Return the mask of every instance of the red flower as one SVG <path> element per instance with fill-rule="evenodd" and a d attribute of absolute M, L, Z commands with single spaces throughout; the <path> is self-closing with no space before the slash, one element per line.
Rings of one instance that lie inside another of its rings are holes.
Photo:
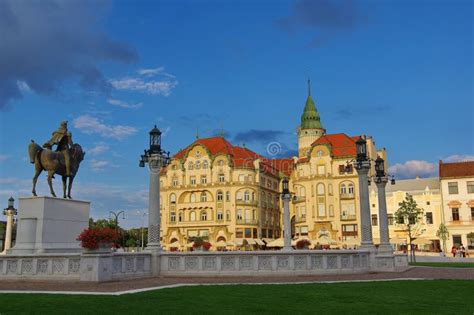
<path fill-rule="evenodd" d="M 102 244 L 111 243 L 116 243 L 119 237 L 118 233 L 115 229 L 109 228 L 87 228 L 78 236 L 77 240 L 81 242 L 81 247 L 89 249 L 97 249 L 101 243 Z M 117 246 L 116 244 L 113 246 Z"/>

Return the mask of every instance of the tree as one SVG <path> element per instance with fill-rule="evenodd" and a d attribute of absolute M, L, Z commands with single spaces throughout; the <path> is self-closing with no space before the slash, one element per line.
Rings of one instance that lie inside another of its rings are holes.
<path fill-rule="evenodd" d="M 443 223 L 441 223 L 436 233 L 436 236 L 439 237 L 440 240 L 442 240 L 443 247 L 443 251 L 446 252 L 446 240 L 447 240 L 449 236 L 449 232 L 445 224 Z"/>
<path fill-rule="evenodd" d="M 418 232 L 419 224 L 423 216 L 423 209 L 418 207 L 418 206 L 412 195 L 407 194 L 404 201 L 399 204 L 400 205 L 399 209 L 395 213 L 395 218 L 398 224 L 404 226 L 409 238 L 409 244 L 411 259 L 413 262 L 416 261 L 412 243 L 416 236 Z"/>
<path fill-rule="evenodd" d="M 116 220 L 110 219 L 97 219 L 95 222 L 93 218 L 89 218 L 89 227 L 92 228 L 110 228 L 115 229 L 116 226 L 115 221 Z"/>

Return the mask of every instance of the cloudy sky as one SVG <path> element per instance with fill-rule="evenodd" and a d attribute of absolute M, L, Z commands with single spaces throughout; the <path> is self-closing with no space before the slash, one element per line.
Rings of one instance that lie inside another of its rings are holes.
<path fill-rule="evenodd" d="M 0 205 L 11 195 L 16 198 L 30 194 L 33 169 L 27 158 L 27 146 L 31 139 L 43 144 L 63 120 L 68 120 L 74 141 L 80 143 L 87 152 L 73 190 L 73 197 L 92 200 L 92 215 L 107 218 L 109 210 L 126 210 L 126 226 L 139 226 L 147 198 L 147 170 L 138 168 L 138 159 L 148 140 L 147 132 L 155 124 L 164 132 L 163 146 L 173 153 L 195 140 L 197 131 L 201 137 L 213 136 L 223 130 L 228 139 L 265 155 L 268 143 L 280 142 L 279 156 L 291 155 L 296 149 L 296 130 L 307 94 L 306 78 L 311 77 L 313 95 L 324 126 L 329 133 L 366 134 L 374 136 L 377 146 L 387 148 L 392 171 L 400 178 L 436 176 L 438 159 L 451 161 L 474 158 L 473 122 L 473 1 L 265 1 L 40 1 L 0 0 Z M 38 192 L 46 193 L 45 178 L 43 174 L 38 183 Z M 56 180 L 55 189 L 60 192 L 60 181 Z"/>

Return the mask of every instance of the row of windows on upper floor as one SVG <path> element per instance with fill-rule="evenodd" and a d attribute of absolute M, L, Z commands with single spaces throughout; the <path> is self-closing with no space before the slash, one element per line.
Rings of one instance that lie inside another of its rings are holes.
<path fill-rule="evenodd" d="M 255 192 L 246 190 L 245 192 L 239 191 L 236 194 L 236 201 L 257 201 Z M 274 205 L 278 205 L 279 199 L 278 195 L 273 195 L 269 193 L 261 192 L 261 198 L 262 202 L 266 204 L 267 203 L 272 206 Z M 208 202 L 208 192 L 200 192 L 200 202 Z M 224 201 L 224 195 L 223 191 L 217 191 L 216 196 L 216 201 Z M 172 193 L 169 198 L 171 204 L 175 204 L 177 200 L 176 194 Z M 191 193 L 189 196 L 189 202 L 195 202 L 197 201 L 196 197 L 196 193 Z M 231 195 L 228 190 L 225 195 L 226 197 L 226 201 L 230 201 Z"/>
<path fill-rule="evenodd" d="M 448 193 L 451 194 L 459 194 L 458 183 L 459 182 L 448 182 Z M 466 190 L 467 188 L 467 193 L 474 193 L 474 181 L 467 181 L 467 185 Z"/>
<path fill-rule="evenodd" d="M 235 216 L 236 220 L 245 222 L 249 223 L 256 222 L 257 218 L 257 214 L 256 210 L 246 210 L 238 209 Z M 269 223 L 272 225 L 279 220 L 279 214 L 271 215 L 267 215 L 262 211 L 262 222 Z M 178 211 L 178 218 L 175 211 L 170 211 L 170 221 L 175 223 L 177 218 L 179 223 L 186 219 L 184 211 Z M 197 221 L 196 211 L 193 210 L 188 213 L 187 216 L 188 221 Z M 200 221 L 208 221 L 208 213 L 206 210 L 202 210 L 199 214 Z M 217 210 L 216 215 L 216 220 L 220 221 L 224 220 L 224 212 L 221 210 Z M 231 213 L 228 209 L 226 212 L 226 221 L 231 221 Z"/>
<path fill-rule="evenodd" d="M 354 193 L 354 184 L 351 182 L 344 182 L 340 184 L 339 189 L 341 195 L 348 195 L 346 194 L 353 195 Z M 300 196 L 302 197 L 306 196 L 306 189 L 304 186 L 295 185 L 294 190 L 296 194 L 296 196 Z M 321 183 L 320 183 L 316 185 L 316 194 L 319 195 L 325 195 L 325 185 Z M 332 184 L 328 184 L 328 194 L 331 195 L 333 194 L 333 188 Z"/>
<path fill-rule="evenodd" d="M 314 175 L 325 176 L 327 172 L 326 171 L 326 166 L 324 165 L 317 165 L 315 169 L 311 170 L 311 174 Z M 352 174 L 353 172 L 353 166 L 351 165 L 339 165 L 338 169 L 340 175 L 348 174 Z M 307 175 L 309 175 L 305 171 L 303 167 L 302 167 L 298 169 L 298 175 L 301 177 Z"/>
<path fill-rule="evenodd" d="M 278 182 L 267 179 L 262 177 L 260 181 L 261 186 L 266 187 L 270 189 L 278 190 Z M 240 174 L 238 177 L 238 181 L 241 183 L 254 183 L 254 175 L 246 175 Z M 226 179 L 225 174 L 220 173 L 217 177 L 217 183 L 225 183 Z M 199 179 L 200 184 L 208 184 L 208 179 L 207 175 L 202 175 Z M 196 176 L 189 176 L 189 185 L 197 185 L 197 180 Z M 173 187 L 177 187 L 179 185 L 179 181 L 178 177 L 172 177 L 171 184 Z M 164 181 L 161 181 L 162 186 Z"/>
<path fill-rule="evenodd" d="M 392 214 L 387 214 L 388 224 L 389 225 L 394 225 L 395 223 L 400 224 L 404 224 L 405 222 L 404 218 L 400 218 L 400 219 L 397 223 L 396 221 L 396 217 Z M 434 221 L 433 220 L 433 213 L 431 212 L 426 212 L 424 216 L 425 218 L 425 223 L 429 225 L 432 225 Z M 378 226 L 378 215 L 376 214 L 372 214 L 371 217 L 371 222 L 372 226 Z M 415 220 L 414 218 L 410 218 L 410 224 L 415 224 Z"/>

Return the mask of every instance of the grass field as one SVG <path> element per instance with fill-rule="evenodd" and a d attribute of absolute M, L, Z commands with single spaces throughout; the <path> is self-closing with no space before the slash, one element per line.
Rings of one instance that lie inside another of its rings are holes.
<path fill-rule="evenodd" d="M 27 294 L 0 294 L 0 314 L 36 313 L 41 314 L 91 314 L 127 314 L 148 313 L 153 314 L 172 313 L 176 314 L 201 313 L 209 314 L 288 313 L 307 313 L 332 314 L 336 313 L 355 314 L 377 313 L 386 314 L 474 314 L 474 300 L 472 296 L 474 289 L 474 281 L 460 280 L 430 280 L 425 281 L 399 281 L 321 284 L 261 285 L 233 285 L 184 287 L 117 296 L 94 296 Z"/>
<path fill-rule="evenodd" d="M 417 262 L 413 263 L 410 263 L 411 266 L 420 266 L 437 267 L 441 267 L 460 268 L 474 268 L 474 263 L 464 262 Z"/>

